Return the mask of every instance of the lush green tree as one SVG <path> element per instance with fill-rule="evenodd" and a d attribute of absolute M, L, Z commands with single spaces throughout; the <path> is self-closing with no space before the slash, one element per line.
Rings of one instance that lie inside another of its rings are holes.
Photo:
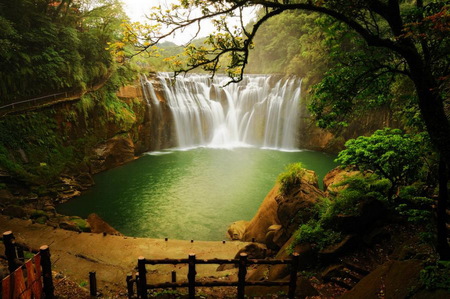
<path fill-rule="evenodd" d="M 346 166 L 353 166 L 362 171 L 369 170 L 389 180 L 391 184 L 389 197 L 392 198 L 394 191 L 401 185 L 405 185 L 411 183 L 420 178 L 420 172 L 421 168 L 424 164 L 422 160 L 423 154 L 420 149 L 420 140 L 415 139 L 398 129 L 392 129 L 386 128 L 383 130 L 378 130 L 370 136 L 361 136 L 356 139 L 351 139 L 345 143 L 346 149 L 340 152 L 336 161 Z"/>
<path fill-rule="evenodd" d="M 389 88 L 394 82 L 400 81 L 398 76 L 403 76 L 410 82 L 415 95 L 415 101 L 432 143 L 442 157 L 441 170 L 441 192 L 438 205 L 438 214 L 440 218 L 439 249 L 442 257 L 450 258 L 450 248 L 445 238 L 445 225 L 442 227 L 447 202 L 446 189 L 442 175 L 447 173 L 450 162 L 450 124 L 445 112 L 444 106 L 448 105 L 448 88 L 450 80 L 450 34 L 450 15 L 448 1 L 371 0 L 373 1 L 309 0 L 214 0 L 209 1 L 189 0 L 183 0 L 166 10 L 157 10 L 150 17 L 161 24 L 159 33 L 147 36 L 147 44 L 141 44 L 139 51 L 145 51 L 177 30 L 193 24 L 199 25 L 204 18 L 214 18 L 219 34 L 211 35 L 206 41 L 207 47 L 190 46 L 187 54 L 187 62 L 178 64 L 177 74 L 200 67 L 213 73 L 219 68 L 221 62 L 227 57 L 227 70 L 232 82 L 241 81 L 256 34 L 266 21 L 286 11 L 308 11 L 331 17 L 339 27 L 334 32 L 349 33 L 342 46 L 347 48 L 348 61 L 346 67 L 333 69 L 316 90 L 318 98 L 315 109 L 318 118 L 323 126 L 341 124 L 340 118 L 351 113 L 355 107 L 365 107 L 377 102 L 390 101 Z M 255 6 L 262 8 L 262 12 L 251 28 L 246 28 L 242 19 L 244 8 Z M 234 16 L 241 20 L 241 26 L 229 27 L 227 21 Z M 200 10 L 201 15 L 192 12 Z M 352 41 L 355 36 L 360 40 Z"/>
<path fill-rule="evenodd" d="M 110 51 L 105 50 L 109 42 L 113 42 L 118 39 L 121 32 L 120 24 L 126 17 L 118 0 L 82 1 L 75 1 L 20 0 L 16 1 L 3 1 L 0 5 L 0 42 L 2 46 L 0 52 L 0 101 L 5 102 L 67 90 L 83 89 L 107 77 L 115 66 L 115 59 Z"/>

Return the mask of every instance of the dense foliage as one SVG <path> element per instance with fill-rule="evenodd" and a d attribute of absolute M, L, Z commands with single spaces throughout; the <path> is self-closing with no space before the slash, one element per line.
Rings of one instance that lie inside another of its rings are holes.
<path fill-rule="evenodd" d="M 302 176 L 305 174 L 305 169 L 304 169 L 302 164 L 300 163 L 295 163 L 287 165 L 285 171 L 278 176 L 277 181 L 279 182 L 280 186 L 279 191 L 281 195 L 287 195 L 288 192 L 296 185 L 300 184 Z"/>
<path fill-rule="evenodd" d="M 116 41 L 120 34 L 120 25 L 126 17 L 118 0 L 78 1 L 18 0 L 16 1 L 1 1 L 0 10 L 0 102 L 6 102 L 60 92 L 61 91 L 86 89 L 109 76 L 115 65 L 115 60 L 111 53 L 105 49 L 109 43 Z"/>
<path fill-rule="evenodd" d="M 385 128 L 386 129 L 377 131 L 369 137 L 361 136 L 356 139 L 352 139 L 346 142 L 346 149 L 340 152 L 336 161 L 346 166 L 353 166 L 362 171 L 369 170 L 387 179 L 391 182 L 392 186 L 391 193 L 401 184 L 404 185 L 411 183 L 420 178 L 420 170 L 424 163 L 422 159 L 424 153 L 420 149 L 420 140 L 414 139 L 400 130 Z"/>

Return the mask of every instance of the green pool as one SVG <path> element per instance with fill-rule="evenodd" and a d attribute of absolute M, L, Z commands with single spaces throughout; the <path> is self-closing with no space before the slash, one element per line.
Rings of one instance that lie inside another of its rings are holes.
<path fill-rule="evenodd" d="M 320 182 L 325 174 L 337 165 L 333 162 L 334 157 L 323 153 L 310 151 L 294 151 L 290 152 L 252 148 L 222 149 L 199 148 L 183 151 L 172 150 L 150 153 L 133 162 L 95 176 L 96 185 L 80 197 L 58 206 L 58 212 L 65 214 L 86 217 L 91 213 L 96 213 L 125 235 L 140 237 L 205 240 L 221 240 L 225 238 L 228 225 L 236 220 L 251 220 L 267 193 L 273 186 L 278 174 L 284 170 L 285 165 L 296 162 L 301 162 L 308 168 L 317 172 Z"/>

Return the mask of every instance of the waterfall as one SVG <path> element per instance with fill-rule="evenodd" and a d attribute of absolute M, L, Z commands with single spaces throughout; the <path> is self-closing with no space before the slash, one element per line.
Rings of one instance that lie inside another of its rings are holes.
<path fill-rule="evenodd" d="M 287 150 L 294 150 L 298 148 L 297 134 L 299 130 L 300 110 L 301 80 L 297 78 L 282 79 L 278 76 L 262 75 L 246 75 L 241 82 L 224 86 L 230 78 L 219 74 L 213 79 L 206 75 L 198 74 L 189 74 L 185 77 L 179 76 L 175 81 L 166 73 L 159 73 L 158 78 L 168 107 L 172 114 L 178 147 L 187 148 L 203 146 L 207 147 L 224 148 L 251 146 Z M 145 77 L 142 81 L 145 96 L 155 109 L 159 109 L 159 103 L 151 83 Z"/>

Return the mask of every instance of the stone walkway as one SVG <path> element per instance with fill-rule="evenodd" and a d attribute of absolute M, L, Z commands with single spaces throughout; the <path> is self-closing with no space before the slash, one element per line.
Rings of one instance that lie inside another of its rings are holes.
<path fill-rule="evenodd" d="M 126 275 L 136 270 L 137 260 L 140 255 L 151 259 L 174 258 L 186 258 L 190 252 L 195 253 L 197 258 L 201 259 L 222 258 L 234 258 L 237 251 L 250 243 L 228 241 L 224 244 L 220 241 L 194 241 L 170 240 L 166 241 L 158 239 L 140 238 L 84 233 L 80 233 L 53 228 L 45 225 L 34 224 L 29 220 L 13 219 L 0 215 L 0 232 L 12 230 L 17 240 L 33 248 L 38 248 L 42 245 L 50 245 L 51 258 L 54 271 L 61 272 L 75 282 L 82 284 L 88 281 L 88 274 L 91 270 L 96 272 L 99 288 L 125 289 L 125 281 Z M 187 267 L 183 265 L 175 267 L 171 265 L 163 265 L 161 266 L 147 266 L 148 276 L 148 282 L 163 282 L 170 281 L 170 274 L 172 270 L 176 270 L 179 281 L 186 280 Z M 198 267 L 197 274 L 199 278 L 212 276 L 223 277 L 234 274 L 234 270 L 216 272 L 217 265 L 203 265 Z"/>

